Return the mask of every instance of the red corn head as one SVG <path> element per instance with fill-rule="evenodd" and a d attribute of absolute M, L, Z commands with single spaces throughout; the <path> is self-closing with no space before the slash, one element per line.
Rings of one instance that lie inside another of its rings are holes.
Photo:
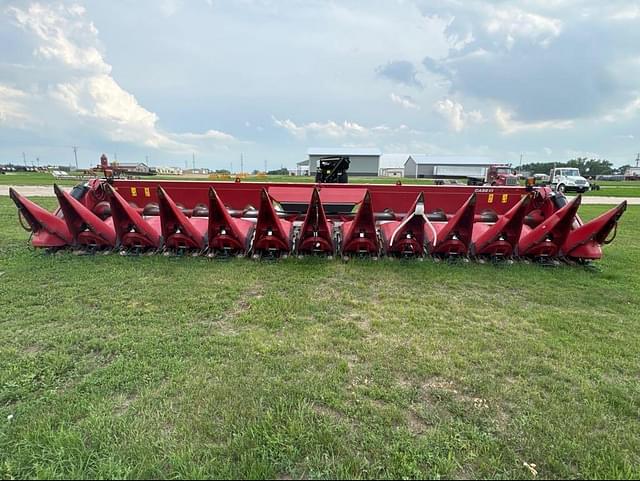
<path fill-rule="evenodd" d="M 471 255 L 482 255 L 494 257 L 507 257 L 512 255 L 516 250 L 521 233 L 523 225 L 525 214 L 530 201 L 530 195 L 525 195 L 522 199 L 494 223 L 490 224 L 480 222 L 475 224 L 474 227 L 470 249 Z"/>
<path fill-rule="evenodd" d="M 209 209 L 208 232 L 208 245 L 210 253 L 221 253 L 229 255 L 235 255 L 244 254 L 249 250 L 251 235 L 255 226 L 253 222 L 242 219 L 237 219 L 232 217 L 220 199 L 213 187 L 209 187 Z"/>
<path fill-rule="evenodd" d="M 384 223 L 380 226 L 382 237 L 387 255 L 391 255 L 407 257 L 421 257 L 424 253 L 425 238 L 425 228 L 433 229 L 433 227 L 425 214 L 424 193 L 420 193 L 409 211 L 402 221 L 392 221 Z"/>
<path fill-rule="evenodd" d="M 73 241 L 73 237 L 63 219 L 49 212 L 28 199 L 22 196 L 12 188 L 9 188 L 9 195 L 16 205 L 20 213 L 28 223 L 33 233 L 32 244 L 35 247 L 48 248 L 69 246 Z"/>
<path fill-rule="evenodd" d="M 353 221 L 344 222 L 342 226 L 342 233 L 343 237 L 342 246 L 342 251 L 343 255 L 363 255 L 361 254 L 376 256 L 379 251 L 379 245 L 377 237 L 375 220 L 370 193 L 366 190 L 364 197 Z"/>
<path fill-rule="evenodd" d="M 138 212 L 138 210 L 130 206 L 114 188 L 110 185 L 106 184 L 114 227 L 116 232 L 119 246 L 127 249 L 142 248 L 152 248 L 156 249 L 161 246 L 162 238 L 160 232 L 160 218 L 156 217 L 145 220 Z"/>
<path fill-rule="evenodd" d="M 615 207 L 586 223 L 576 228 L 569 233 L 561 249 L 561 254 L 572 257 L 588 259 L 599 259 L 602 254 L 600 246 L 603 244 L 608 243 L 607 238 L 612 230 L 616 228 L 619 219 L 627 208 L 627 202 L 625 201 Z"/>
<path fill-rule="evenodd" d="M 297 254 L 303 254 L 322 253 L 330 256 L 334 250 L 334 244 L 331 225 L 328 221 L 321 202 L 318 189 L 314 187 L 305 219 L 300 231 L 300 235 L 297 248 Z"/>
<path fill-rule="evenodd" d="M 527 226 L 523 226 L 523 231 L 518 246 L 518 255 L 522 256 L 543 257 L 554 257 L 558 255 L 570 232 L 575 218 L 576 213 L 581 202 L 581 196 L 579 195 L 572 200 L 538 225 L 538 226 L 532 229 Z"/>
<path fill-rule="evenodd" d="M 425 225 L 425 232 L 427 236 L 430 254 L 435 255 L 467 255 L 472 238 L 473 225 L 475 213 L 476 195 L 474 192 L 467 200 L 446 223 L 435 222 L 430 225 Z"/>
<path fill-rule="evenodd" d="M 253 249 L 254 255 L 261 256 L 278 257 L 284 254 L 288 254 L 291 248 L 292 228 L 292 223 L 286 220 L 279 218 L 272 204 L 270 196 L 265 189 L 261 189 L 261 195 L 260 204 L 253 243 Z"/>
<path fill-rule="evenodd" d="M 208 222 L 206 218 L 192 218 L 190 221 L 162 187 L 158 186 L 159 214 L 160 212 L 161 230 L 166 248 L 178 250 L 183 249 L 192 249 L 203 250 L 205 246 L 205 236 Z"/>
<path fill-rule="evenodd" d="M 54 184 L 54 191 L 56 195 L 67 226 L 73 237 L 73 244 L 81 247 L 113 248 L 116 244 L 116 233 L 111 220 L 103 221 L 82 203 Z"/>

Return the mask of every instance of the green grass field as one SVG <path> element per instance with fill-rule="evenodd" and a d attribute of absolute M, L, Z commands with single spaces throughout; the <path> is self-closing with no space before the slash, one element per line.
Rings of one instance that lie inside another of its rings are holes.
<path fill-rule="evenodd" d="M 32 186 L 33 185 L 51 185 L 55 182 L 61 185 L 76 185 L 81 181 L 70 179 L 61 179 L 56 181 L 53 175 L 47 173 L 37 172 L 19 172 L 17 173 L 8 173 L 0 176 L 0 185 Z"/>
<path fill-rule="evenodd" d="M 531 265 L 502 266 L 424 262 L 289 260 L 280 262 L 218 261 L 196 258 L 49 255 L 31 250 L 8 197 L 0 199 L 0 478 L 16 478 L 348 478 L 485 477 L 531 479 L 534 475 L 524 463 L 535 464 L 540 478 L 637 478 L 640 474 L 640 260 L 640 208 L 631 207 L 623 217 L 616 240 L 593 270 L 580 267 L 547 268 Z M 580 213 L 589 218 L 605 210 L 599 206 L 583 206 Z M 54 199 L 39 199 L 39 203 L 53 208 Z"/>

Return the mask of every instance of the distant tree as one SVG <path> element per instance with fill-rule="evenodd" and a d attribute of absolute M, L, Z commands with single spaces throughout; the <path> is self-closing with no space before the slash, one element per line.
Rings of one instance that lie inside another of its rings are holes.
<path fill-rule="evenodd" d="M 522 171 L 529 171 L 535 174 L 539 173 L 548 174 L 551 169 L 565 167 L 578 168 L 582 174 L 587 176 L 608 175 L 613 173 L 613 164 L 609 161 L 605 159 L 588 159 L 585 157 L 580 157 L 563 162 L 528 163 L 522 166 Z"/>
<path fill-rule="evenodd" d="M 622 175 L 624 175 L 627 170 L 628 169 L 632 167 L 631 165 L 627 164 L 624 165 L 613 170 L 613 174 Z"/>
<path fill-rule="evenodd" d="M 548 174 L 551 169 L 555 167 L 562 167 L 566 166 L 565 164 L 556 162 L 548 162 L 546 163 L 531 163 L 522 165 L 522 171 L 527 171 L 533 174 Z"/>
<path fill-rule="evenodd" d="M 284 168 L 280 168 L 282 169 L 272 170 L 267 172 L 268 175 L 288 175 L 289 173 L 288 169 Z"/>
<path fill-rule="evenodd" d="M 575 159 L 571 159 L 567 164 L 567 167 L 571 167 L 578 168 L 583 175 L 593 176 L 600 175 L 610 175 L 613 171 L 613 165 L 610 161 L 603 159 L 588 159 L 585 157 L 580 157 Z"/>
<path fill-rule="evenodd" d="M 214 173 L 219 174 L 230 174 L 230 171 L 226 169 L 218 169 L 214 171 Z"/>

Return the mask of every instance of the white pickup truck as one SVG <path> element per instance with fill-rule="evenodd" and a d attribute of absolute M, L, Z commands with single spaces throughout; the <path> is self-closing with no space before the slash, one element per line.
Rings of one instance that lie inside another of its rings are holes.
<path fill-rule="evenodd" d="M 572 191 L 580 193 L 584 193 L 590 189 L 590 183 L 582 176 L 577 168 L 564 168 L 555 168 L 550 171 L 550 176 L 549 183 L 553 189 L 559 192 L 567 192 Z"/>

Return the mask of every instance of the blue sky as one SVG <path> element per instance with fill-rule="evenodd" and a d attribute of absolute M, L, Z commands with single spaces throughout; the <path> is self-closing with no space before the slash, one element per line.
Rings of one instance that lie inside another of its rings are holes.
<path fill-rule="evenodd" d="M 0 1 L 0 162 L 40 159 L 40 163 L 70 163 L 73 157 L 72 145 L 77 145 L 81 165 L 95 164 L 102 151 L 123 161 L 150 160 L 152 164 L 183 166 L 195 155 L 197 166 L 237 169 L 243 153 L 246 170 L 290 166 L 305 158 L 308 147 L 378 147 L 385 152 L 480 155 L 518 164 L 520 153 L 526 161 L 563 161 L 575 156 L 604 157 L 619 165 L 632 162 L 640 146 L 640 2 L 619 1 L 531 0 L 504 2 L 417 0 L 310 1 L 266 0 L 95 0 L 70 2 Z"/>

